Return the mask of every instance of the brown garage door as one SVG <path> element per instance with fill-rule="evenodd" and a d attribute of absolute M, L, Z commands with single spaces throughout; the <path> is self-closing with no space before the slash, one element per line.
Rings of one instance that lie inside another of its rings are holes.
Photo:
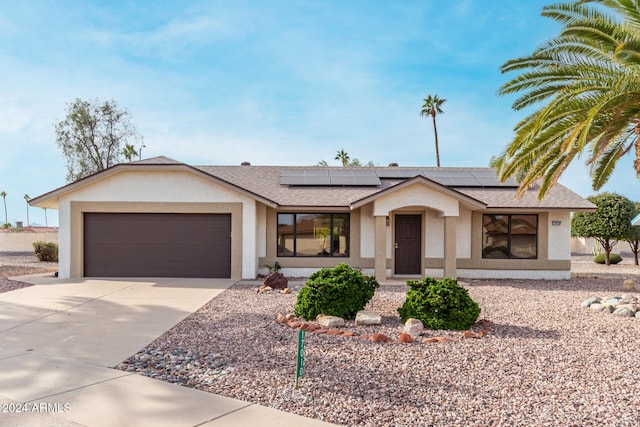
<path fill-rule="evenodd" d="M 229 278 L 231 274 L 231 214 L 180 214 L 158 213 L 84 213 L 84 276 L 89 277 L 178 277 Z"/>

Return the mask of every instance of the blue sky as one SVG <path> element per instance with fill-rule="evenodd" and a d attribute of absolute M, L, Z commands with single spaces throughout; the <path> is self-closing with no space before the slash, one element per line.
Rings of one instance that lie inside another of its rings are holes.
<path fill-rule="evenodd" d="M 247 160 L 255 165 L 312 165 L 323 159 L 336 166 L 335 155 L 341 148 L 360 160 L 382 166 L 394 161 L 403 166 L 436 165 L 431 120 L 418 115 L 424 98 L 429 93 L 448 99 L 438 120 L 442 166 L 484 166 L 510 142 L 513 128 L 526 113 L 511 110 L 512 97 L 496 97 L 497 89 L 512 76 L 500 74 L 499 68 L 506 60 L 527 54 L 559 31 L 557 24 L 540 16 L 542 6 L 552 1 L 527 0 L 389 1 L 251 1 L 223 1 L 126 1 L 5 2 L 0 8 L 0 191 L 6 190 L 9 222 L 26 221 L 25 193 L 34 197 L 65 184 L 65 160 L 55 143 L 54 124 L 63 119 L 66 105 L 75 99 L 112 99 L 129 110 L 144 141 L 143 157 L 163 155 L 194 165 L 237 164 Z M 630 158 L 620 163 L 606 190 L 615 191 L 640 201 L 640 188 Z M 593 195 L 586 167 L 575 163 L 560 181 L 583 196 Z M 42 209 L 30 208 L 31 222 L 45 224 Z M 57 225 L 57 213 L 48 211 L 49 225 Z"/>

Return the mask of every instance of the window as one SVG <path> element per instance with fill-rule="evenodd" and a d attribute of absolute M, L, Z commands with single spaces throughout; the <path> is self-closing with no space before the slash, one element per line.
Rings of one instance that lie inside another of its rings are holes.
<path fill-rule="evenodd" d="M 302 257 L 349 257 L 349 214 L 311 213 L 279 213 L 277 217 L 277 255 L 281 257 L 287 256 Z"/>
<path fill-rule="evenodd" d="M 537 231 L 538 215 L 509 215 L 483 214 L 483 258 L 494 259 L 537 259 Z"/>

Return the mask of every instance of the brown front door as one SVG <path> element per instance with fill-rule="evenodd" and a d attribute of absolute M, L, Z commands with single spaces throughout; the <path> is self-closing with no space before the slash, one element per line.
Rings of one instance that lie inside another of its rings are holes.
<path fill-rule="evenodd" d="M 421 227 L 422 219 L 421 215 L 395 215 L 395 274 L 421 274 L 421 259 L 422 255 L 421 246 Z"/>

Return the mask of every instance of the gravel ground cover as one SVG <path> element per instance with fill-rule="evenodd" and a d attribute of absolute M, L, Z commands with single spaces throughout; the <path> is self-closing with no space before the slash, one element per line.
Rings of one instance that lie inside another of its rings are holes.
<path fill-rule="evenodd" d="M 31 284 L 17 281 L 8 280 L 8 277 L 12 277 L 40 273 L 53 272 L 58 270 L 58 264 L 54 262 L 42 262 L 37 259 L 33 253 L 29 252 L 0 252 L 0 293 L 31 286 Z"/>
<path fill-rule="evenodd" d="M 276 312 L 291 313 L 301 283 L 290 284 L 291 294 L 254 292 L 261 282 L 242 282 L 227 290 L 119 366 L 121 369 L 341 425 L 366 426 L 637 426 L 640 422 L 640 340 L 640 320 L 607 315 L 578 307 L 589 296 L 622 294 L 621 279 L 580 278 L 569 281 L 473 280 L 465 285 L 482 309 L 480 317 L 493 322 L 493 333 L 479 339 L 462 339 L 462 332 L 428 331 L 425 336 L 449 336 L 453 341 L 444 343 L 375 343 L 359 338 L 306 333 L 305 368 L 298 390 L 294 388 L 297 331 L 276 323 Z M 402 328 L 396 310 L 405 299 L 406 285 L 382 285 L 367 308 L 383 314 L 382 326 L 360 327 L 348 322 L 345 329 L 361 334 L 383 333 L 397 340 Z"/>
<path fill-rule="evenodd" d="M 260 281 L 241 282 L 230 288 L 119 366 L 124 370 L 342 425 L 367 426 L 636 426 L 640 424 L 640 333 L 640 320 L 613 316 L 578 307 L 588 296 L 622 295 L 622 277 L 637 277 L 638 267 L 628 264 L 607 267 L 593 264 L 586 256 L 573 258 L 571 281 L 473 280 L 464 285 L 483 310 L 480 317 L 493 323 L 493 332 L 481 339 L 462 339 L 462 332 L 427 331 L 424 337 L 449 336 L 450 343 L 373 343 L 364 339 L 311 334 L 306 334 L 305 369 L 297 390 L 294 385 L 297 332 L 275 322 L 277 312 L 290 313 L 302 282 L 290 282 L 291 294 L 255 293 Z M 349 321 L 344 329 L 363 334 L 383 333 L 397 340 L 402 327 L 396 310 L 403 302 L 407 288 L 402 284 L 383 284 L 367 307 L 384 315 L 381 327 L 359 327 Z M 57 270 L 56 263 L 41 263 L 30 253 L 0 253 L 0 293 L 29 285 L 10 281 L 6 277 Z"/>

